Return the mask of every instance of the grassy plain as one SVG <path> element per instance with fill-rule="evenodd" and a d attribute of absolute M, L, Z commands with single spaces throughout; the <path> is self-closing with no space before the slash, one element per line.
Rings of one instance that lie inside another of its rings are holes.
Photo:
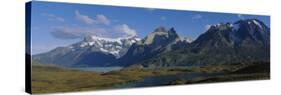
<path fill-rule="evenodd" d="M 192 80 L 177 80 L 167 84 L 168 85 L 183 84 L 202 83 L 217 82 L 232 81 L 249 80 L 268 79 L 270 78 L 269 69 L 269 63 L 257 63 L 249 65 L 239 65 L 217 66 L 198 67 L 188 68 L 173 68 L 143 69 L 137 68 L 123 69 L 119 71 L 114 71 L 106 73 L 101 73 L 73 70 L 62 68 L 50 65 L 42 65 L 34 64 L 32 67 L 32 93 L 49 93 L 62 92 L 85 91 L 105 89 L 113 89 L 114 85 L 126 84 L 130 82 L 141 81 L 146 77 L 157 76 L 174 75 L 182 73 L 192 73 L 196 72 L 205 73 L 224 73 L 226 74 L 214 77 L 199 77 Z"/>

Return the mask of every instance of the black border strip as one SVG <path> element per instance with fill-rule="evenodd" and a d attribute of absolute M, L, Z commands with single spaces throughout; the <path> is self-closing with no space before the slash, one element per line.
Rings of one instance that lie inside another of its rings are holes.
<path fill-rule="evenodd" d="M 30 94 L 32 93 L 31 84 L 31 12 L 32 4 L 31 2 L 27 2 L 25 5 L 25 53 L 26 51 L 25 56 L 25 91 Z"/>

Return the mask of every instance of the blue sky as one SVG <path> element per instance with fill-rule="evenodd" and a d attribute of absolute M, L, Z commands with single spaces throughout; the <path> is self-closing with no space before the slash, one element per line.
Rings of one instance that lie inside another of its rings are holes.
<path fill-rule="evenodd" d="M 205 12 L 186 11 L 154 9 L 142 8 L 102 6 L 98 5 L 75 4 L 67 3 L 57 3 L 47 2 L 33 1 L 32 6 L 32 19 L 31 23 L 32 45 L 32 54 L 36 54 L 49 51 L 50 50 L 60 46 L 66 46 L 74 43 L 80 41 L 85 36 L 90 35 L 94 35 L 99 37 L 116 38 L 121 38 L 135 36 L 142 38 L 159 26 L 163 26 L 167 28 L 174 27 L 177 32 L 180 36 L 186 37 L 190 37 L 195 39 L 201 34 L 205 31 L 207 25 L 230 22 L 232 23 L 241 19 L 251 19 L 253 18 L 258 19 L 265 23 L 268 26 L 270 26 L 270 20 L 269 16 L 250 15 L 242 14 L 215 13 Z"/>

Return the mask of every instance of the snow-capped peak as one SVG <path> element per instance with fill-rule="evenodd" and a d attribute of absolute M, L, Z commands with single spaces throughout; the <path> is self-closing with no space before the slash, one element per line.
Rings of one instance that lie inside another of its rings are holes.
<path fill-rule="evenodd" d="M 140 38 L 135 37 L 127 38 L 108 38 L 93 36 L 88 36 L 84 38 L 84 40 L 79 43 L 79 48 L 91 48 L 92 51 L 96 51 L 100 52 L 107 53 L 111 54 L 117 57 L 117 58 L 120 57 L 126 53 L 128 48 L 134 43 L 137 43 L 135 42 L 140 41 Z"/>
<path fill-rule="evenodd" d="M 254 20 L 252 21 L 257 25 L 258 25 L 259 28 L 262 28 L 262 26 L 258 21 Z"/>
<path fill-rule="evenodd" d="M 195 40 L 190 37 L 181 37 L 180 41 L 181 40 L 182 41 L 186 41 L 184 42 L 190 43 L 194 41 Z"/>

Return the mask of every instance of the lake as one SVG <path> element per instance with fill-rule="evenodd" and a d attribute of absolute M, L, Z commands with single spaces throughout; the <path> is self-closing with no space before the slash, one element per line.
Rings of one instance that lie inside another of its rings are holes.
<path fill-rule="evenodd" d="M 185 73 L 185 74 L 169 75 L 161 76 L 157 76 L 147 77 L 140 81 L 127 83 L 125 84 L 117 85 L 113 87 L 116 88 L 126 88 L 137 87 L 141 87 L 158 86 L 167 85 L 177 80 L 191 80 L 195 78 L 202 77 L 210 77 L 219 75 L 223 75 L 218 73 L 213 74 L 203 73 Z"/>
<path fill-rule="evenodd" d="M 112 71 L 117 71 L 122 69 L 124 67 L 76 67 L 74 68 L 70 68 L 74 70 L 88 71 L 93 72 L 104 73 Z"/>

